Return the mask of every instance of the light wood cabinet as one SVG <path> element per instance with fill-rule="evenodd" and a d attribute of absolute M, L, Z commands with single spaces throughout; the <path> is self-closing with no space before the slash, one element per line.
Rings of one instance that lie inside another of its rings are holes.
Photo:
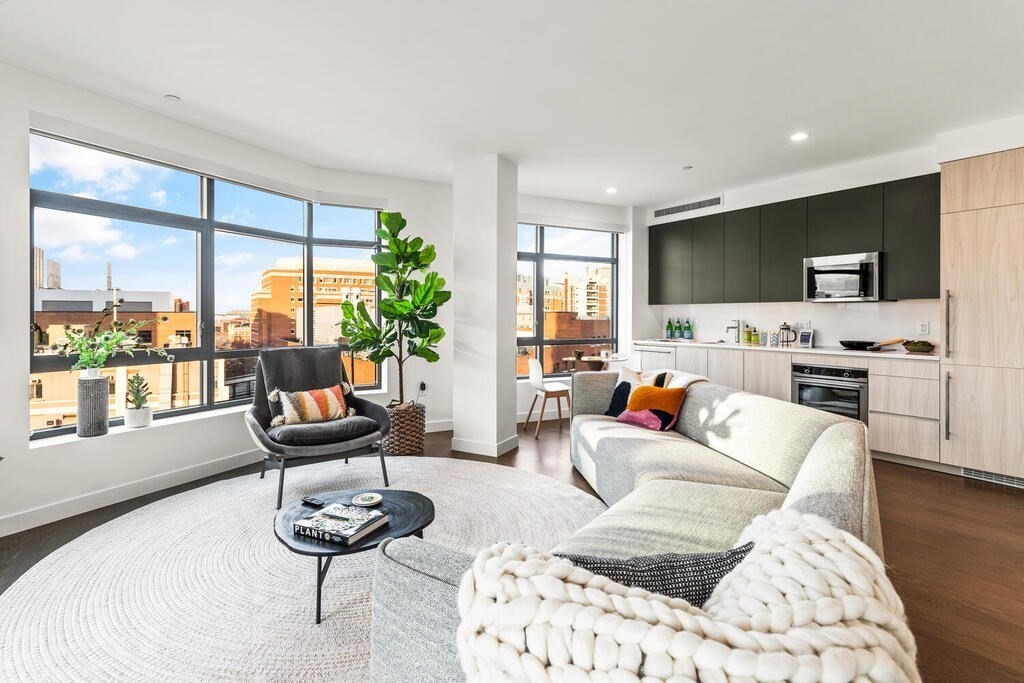
<path fill-rule="evenodd" d="M 868 402 L 870 411 L 917 417 L 938 420 L 940 399 L 939 382 L 936 380 L 876 375 L 870 377 Z"/>
<path fill-rule="evenodd" d="M 787 402 L 791 400 L 792 388 L 792 354 L 777 352 L 745 351 L 743 355 L 743 387 L 746 391 L 776 398 Z"/>
<path fill-rule="evenodd" d="M 936 462 L 940 462 L 940 423 L 935 420 L 899 415 L 871 412 L 869 416 L 869 443 L 872 450 Z"/>
<path fill-rule="evenodd" d="M 941 269 L 942 290 L 949 294 L 940 307 L 940 324 L 943 335 L 940 347 L 944 362 L 967 365 L 1016 368 L 1024 368 L 1024 348 L 1020 335 L 1020 321 L 1024 311 L 1024 269 L 1020 266 L 1024 255 L 1024 205 L 1011 206 L 949 214 L 942 216 L 941 247 L 943 257 Z"/>
<path fill-rule="evenodd" d="M 942 164 L 941 181 L 941 212 L 947 213 L 1024 203 L 1024 148 L 1021 148 Z"/>
<path fill-rule="evenodd" d="M 708 370 L 708 349 L 701 347 L 686 347 L 680 346 L 675 349 L 675 363 L 673 367 L 678 370 L 704 376 L 707 376 Z"/>
<path fill-rule="evenodd" d="M 670 347 L 651 346 L 649 347 L 635 346 L 634 348 L 639 359 L 639 371 L 647 371 L 661 369 L 672 369 L 675 365 L 675 351 Z"/>
<path fill-rule="evenodd" d="M 941 383 L 943 404 L 941 454 L 941 463 L 1020 477 L 1024 475 L 1024 370 L 956 365 L 943 363 Z"/>
<path fill-rule="evenodd" d="M 871 377 L 878 375 L 938 380 L 940 371 L 938 362 L 927 360 L 916 361 L 910 360 L 869 359 L 868 364 L 869 373 Z"/>
<path fill-rule="evenodd" d="M 797 364 L 833 367 L 860 368 L 864 369 L 868 368 L 868 359 L 857 356 L 835 355 L 800 353 L 791 355 Z"/>
<path fill-rule="evenodd" d="M 711 382 L 738 389 L 744 389 L 744 351 L 728 349 L 708 349 L 707 366 L 707 376 Z"/>

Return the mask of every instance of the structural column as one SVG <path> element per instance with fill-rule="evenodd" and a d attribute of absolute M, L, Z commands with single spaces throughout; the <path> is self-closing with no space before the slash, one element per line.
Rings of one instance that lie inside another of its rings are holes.
<path fill-rule="evenodd" d="M 453 380 L 453 449 L 488 456 L 499 456 L 517 446 L 516 425 L 515 303 L 517 195 L 517 166 L 498 154 L 482 154 L 460 160 L 455 165 L 453 183 L 453 229 L 454 275 L 452 284 L 454 311 L 452 336 L 454 349 Z"/>

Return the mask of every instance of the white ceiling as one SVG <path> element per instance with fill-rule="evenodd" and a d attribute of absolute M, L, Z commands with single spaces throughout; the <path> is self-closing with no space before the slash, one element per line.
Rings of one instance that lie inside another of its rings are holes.
<path fill-rule="evenodd" d="M 678 0 L 406 0 L 180 0 L 160 2 L 129 0 L 9 0 L 0 3 L 0 59 L 319 166 L 441 181 L 450 180 L 453 158 L 476 151 L 500 151 L 519 163 L 521 192 L 614 204 L 654 205 L 850 160 L 929 144 L 938 132 L 1024 112 L 1024 3 L 1013 0 L 708 1 Z M 799 128 L 811 132 L 811 140 L 795 146 L 787 136 Z M 184 101 L 174 106 L 161 98 L 165 92 L 180 95 Z M 613 198 L 604 193 L 609 185 L 620 189 Z"/>

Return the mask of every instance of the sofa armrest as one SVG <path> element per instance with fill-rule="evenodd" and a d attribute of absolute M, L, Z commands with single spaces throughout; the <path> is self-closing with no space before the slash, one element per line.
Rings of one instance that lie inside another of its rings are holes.
<path fill-rule="evenodd" d="M 460 621 L 458 610 L 459 585 L 465 572 L 471 568 L 474 557 L 418 539 L 406 538 L 386 541 L 379 546 L 372 596 L 371 649 L 371 680 L 378 683 L 410 683 L 423 681 L 452 682 L 466 680 L 457 653 L 456 634 Z"/>
<path fill-rule="evenodd" d="M 357 414 L 371 418 L 378 423 L 382 435 L 386 435 L 390 431 L 391 423 L 390 417 L 386 409 L 380 405 L 353 394 L 347 397 L 348 404 L 355 409 Z"/>
<path fill-rule="evenodd" d="M 604 414 L 608 409 L 618 376 L 618 372 L 592 372 L 582 371 L 572 375 L 572 416 L 588 414 Z"/>

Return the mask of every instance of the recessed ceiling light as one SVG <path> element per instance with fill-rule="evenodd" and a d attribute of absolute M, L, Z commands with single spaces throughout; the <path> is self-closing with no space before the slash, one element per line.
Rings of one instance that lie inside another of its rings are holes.
<path fill-rule="evenodd" d="M 617 193 L 617 188 L 613 187 L 609 187 L 604 191 L 608 194 L 613 194 Z"/>
<path fill-rule="evenodd" d="M 809 136 L 808 132 L 799 131 L 792 134 L 789 139 L 794 142 L 801 142 L 807 140 Z"/>
<path fill-rule="evenodd" d="M 691 164 L 687 164 L 682 167 L 682 169 L 686 171 L 691 170 L 695 167 Z"/>
<path fill-rule="evenodd" d="M 170 102 L 177 103 L 181 102 L 181 98 L 179 96 L 171 94 L 166 94 L 162 96 L 166 100 Z"/>

